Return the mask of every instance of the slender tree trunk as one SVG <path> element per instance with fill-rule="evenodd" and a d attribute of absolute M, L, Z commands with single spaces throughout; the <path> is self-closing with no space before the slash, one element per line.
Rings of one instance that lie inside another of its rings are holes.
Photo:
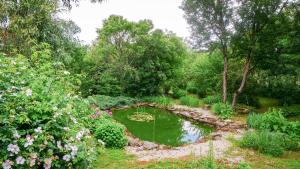
<path fill-rule="evenodd" d="M 244 66 L 244 68 L 242 80 L 239 88 L 234 93 L 232 103 L 232 107 L 235 107 L 236 106 L 238 97 L 242 92 L 245 86 L 250 70 L 250 68 L 251 62 L 249 57 L 248 57 Z"/>
<path fill-rule="evenodd" d="M 222 98 L 224 104 L 225 102 L 226 104 L 227 98 L 227 85 L 228 69 L 228 52 L 226 47 L 224 47 L 223 50 L 224 65 L 223 76 L 223 100 Z"/>

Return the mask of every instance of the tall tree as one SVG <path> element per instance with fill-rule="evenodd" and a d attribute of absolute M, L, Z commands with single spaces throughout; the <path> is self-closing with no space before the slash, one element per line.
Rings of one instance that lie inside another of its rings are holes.
<path fill-rule="evenodd" d="M 279 50 L 277 43 L 280 37 L 287 35 L 288 33 L 284 27 L 280 26 L 280 22 L 284 25 L 286 19 L 291 16 L 286 17 L 282 17 L 283 14 L 287 7 L 294 4 L 294 1 L 284 0 L 238 0 L 237 13 L 238 15 L 235 26 L 236 32 L 232 42 L 232 47 L 235 52 L 235 56 L 242 58 L 244 62 L 243 73 L 240 83 L 237 89 L 233 94 L 232 106 L 235 107 L 237 102 L 238 97 L 243 91 L 245 87 L 248 77 L 255 68 L 262 65 L 266 65 L 270 66 L 270 61 L 275 60 L 283 52 Z"/>
<path fill-rule="evenodd" d="M 228 49 L 232 33 L 232 29 L 233 21 L 232 23 L 233 15 L 233 5 L 231 0 L 184 0 L 182 4 L 182 9 L 184 10 L 186 19 L 191 26 L 191 28 L 193 35 L 193 39 L 196 43 L 196 47 L 201 48 L 206 48 L 214 44 L 222 51 L 224 63 L 223 78 L 223 102 L 226 102 L 227 98 L 227 89 L 228 63 L 229 51 Z"/>
<path fill-rule="evenodd" d="M 66 22 L 60 19 L 57 15 L 62 9 L 71 9 L 72 3 L 78 3 L 80 0 L 0 0 L 0 52 L 3 52 L 9 55 L 11 54 L 18 53 L 24 54 L 25 56 L 29 56 L 31 52 L 31 47 L 37 44 L 42 43 L 47 43 L 52 46 L 54 51 L 60 51 L 56 49 L 65 45 L 66 40 L 74 40 L 73 37 L 67 36 L 70 34 L 70 30 L 72 30 L 72 36 L 80 30 L 75 24 L 70 22 Z M 103 0 L 92 0 L 92 2 L 100 2 Z"/>
<path fill-rule="evenodd" d="M 127 20 L 120 16 L 111 16 L 106 20 L 104 21 L 103 28 L 98 30 L 98 38 L 90 53 L 90 60 L 95 63 L 98 70 L 90 73 L 94 79 L 99 79 L 96 84 L 93 92 L 103 94 L 115 94 L 116 90 L 121 88 L 122 94 L 126 94 L 134 96 L 138 96 L 153 95 L 162 93 L 162 90 L 168 90 L 170 83 L 169 81 L 176 76 L 176 69 L 178 68 L 186 54 L 186 47 L 179 38 L 170 33 L 165 33 L 160 30 L 153 30 L 153 26 L 152 22 L 148 20 L 144 20 L 137 22 L 132 22 Z M 114 85 L 116 81 L 119 85 Z M 107 91 L 107 93 L 102 93 Z"/>

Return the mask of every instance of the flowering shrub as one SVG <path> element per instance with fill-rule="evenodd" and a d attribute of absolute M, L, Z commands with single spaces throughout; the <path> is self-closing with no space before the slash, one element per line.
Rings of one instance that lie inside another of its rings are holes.
<path fill-rule="evenodd" d="M 0 153 L 0 164 L 4 169 L 17 168 L 43 168 L 47 169 L 54 168 L 92 168 L 91 163 L 97 155 L 94 140 L 88 128 L 89 122 L 87 114 L 91 113 L 89 105 L 76 95 L 76 87 L 79 81 L 64 69 L 63 63 L 51 62 L 51 52 L 45 44 L 34 49 L 32 56 L 28 59 L 21 55 L 14 57 L 5 57 L 0 54 Z"/>

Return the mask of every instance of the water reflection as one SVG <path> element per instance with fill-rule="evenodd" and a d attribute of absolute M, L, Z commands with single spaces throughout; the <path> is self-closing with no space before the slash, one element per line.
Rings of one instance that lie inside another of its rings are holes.
<path fill-rule="evenodd" d="M 205 135 L 211 132 L 211 128 L 204 126 L 200 125 L 196 125 L 184 119 L 182 119 L 175 115 L 165 110 L 149 107 L 140 107 L 139 109 L 135 108 L 123 110 L 118 110 L 114 111 L 113 116 L 114 119 L 125 125 L 130 132 L 137 137 L 143 140 L 150 141 L 162 144 L 173 146 L 178 146 L 182 144 L 195 142 Z M 127 117 L 134 113 L 141 110 L 150 114 L 155 117 L 155 121 L 144 122 L 132 121 Z"/>

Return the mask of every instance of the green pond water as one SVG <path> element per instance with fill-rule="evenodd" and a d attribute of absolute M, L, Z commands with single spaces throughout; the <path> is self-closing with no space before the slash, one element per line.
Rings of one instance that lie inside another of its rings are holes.
<path fill-rule="evenodd" d="M 199 125 L 179 117 L 173 114 L 168 111 L 161 109 L 149 107 L 141 107 L 137 108 L 133 108 L 113 111 L 113 118 L 119 122 L 125 125 L 129 131 L 135 136 L 145 141 L 149 141 L 161 144 L 172 146 L 178 146 L 184 144 L 196 142 L 204 136 L 209 134 L 213 129 L 209 127 L 204 125 Z M 145 112 L 152 116 L 154 120 L 146 121 L 140 121 L 132 120 L 131 116 L 137 112 Z"/>

